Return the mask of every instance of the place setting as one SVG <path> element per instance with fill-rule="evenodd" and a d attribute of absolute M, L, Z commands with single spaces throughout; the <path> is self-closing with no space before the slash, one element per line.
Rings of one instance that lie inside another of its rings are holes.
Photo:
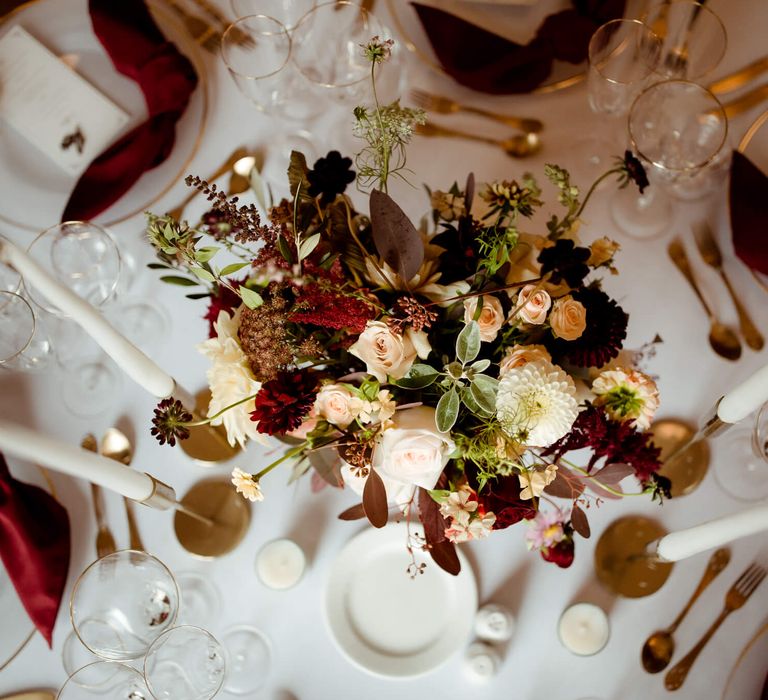
<path fill-rule="evenodd" d="M 88 1 L 54 8 L 38 0 L 11 8 L 0 23 L 0 149 L 9 184 L 0 233 L 0 382 L 30 392 L 32 409 L 8 395 L 0 406 L 0 608 L 7 630 L 0 644 L 1 700 L 287 698 L 481 693 L 496 696 L 520 677 L 519 696 L 609 700 L 629 678 L 640 696 L 759 698 L 765 683 L 765 533 L 768 529 L 768 363 L 764 349 L 765 252 L 760 233 L 766 158 L 759 83 L 768 65 L 760 58 L 719 69 L 740 28 L 722 7 L 685 0 L 643 5 L 455 0 L 449 3 L 173 0 Z M 673 308 L 708 325 L 708 337 L 682 325 L 672 334 L 663 314 Z M 584 136 L 563 146 L 560 123 L 571 111 Z M 634 288 L 642 266 L 664 267 L 658 284 Z M 480 142 L 472 168 L 457 141 Z"/>

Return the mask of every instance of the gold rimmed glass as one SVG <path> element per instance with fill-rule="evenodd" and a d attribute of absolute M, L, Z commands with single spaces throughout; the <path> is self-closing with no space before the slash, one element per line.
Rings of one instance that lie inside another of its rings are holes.
<path fill-rule="evenodd" d="M 142 674 L 130 667 L 121 663 L 98 661 L 81 668 L 73 673 L 59 690 L 55 700 L 148 700 L 151 698 Z"/>
<path fill-rule="evenodd" d="M 15 292 L 0 290 L 0 369 L 35 372 L 43 370 L 49 366 L 52 354 L 52 346 L 47 334 L 39 323 L 34 310 L 25 298 Z"/>
<path fill-rule="evenodd" d="M 317 0 L 230 0 L 230 6 L 236 18 L 242 18 L 250 15 L 263 14 L 274 18 L 280 22 L 290 31 L 297 23 L 301 17 L 317 5 Z"/>
<path fill-rule="evenodd" d="M 174 625 L 179 609 L 180 593 L 172 573 L 160 560 L 146 553 L 132 550 L 122 550 L 97 560 L 84 571 L 75 583 L 70 602 L 70 617 L 75 632 L 85 647 L 100 658 L 112 661 L 121 661 L 139 658 L 145 655 L 153 642 Z"/>

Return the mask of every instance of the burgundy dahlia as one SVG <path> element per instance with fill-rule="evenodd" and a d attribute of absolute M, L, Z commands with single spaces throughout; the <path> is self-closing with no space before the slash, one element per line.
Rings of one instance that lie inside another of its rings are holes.
<path fill-rule="evenodd" d="M 175 447 L 177 439 L 182 440 L 189 438 L 190 433 L 185 424 L 193 420 L 193 416 L 184 407 L 181 402 L 170 397 L 162 400 L 154 410 L 151 433 L 158 441 L 162 445 L 166 443 Z"/>
<path fill-rule="evenodd" d="M 251 414 L 251 420 L 258 422 L 257 432 L 273 435 L 282 435 L 299 427 L 303 419 L 313 407 L 318 388 L 318 379 L 315 373 L 307 370 L 280 371 L 276 378 L 263 383 L 255 399 L 255 409 Z"/>
<path fill-rule="evenodd" d="M 322 195 L 321 204 L 325 206 L 333 201 L 337 195 L 343 193 L 348 184 L 355 180 L 355 171 L 351 169 L 352 161 L 349 157 L 342 157 L 338 151 L 333 150 L 315 162 L 312 169 L 308 171 L 307 176 L 309 183 L 308 193 L 313 197 Z"/>
<path fill-rule="evenodd" d="M 563 279 L 572 289 L 580 286 L 583 280 L 589 272 L 589 268 L 586 263 L 592 252 L 587 248 L 575 246 L 573 240 L 561 238 L 552 246 L 543 249 L 538 256 L 538 261 L 541 265 L 541 275 L 551 273 L 550 280 L 553 284 L 559 284 Z"/>

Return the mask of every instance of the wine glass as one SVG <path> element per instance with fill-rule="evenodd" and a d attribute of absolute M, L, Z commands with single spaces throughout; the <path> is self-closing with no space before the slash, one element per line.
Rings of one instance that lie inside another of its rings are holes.
<path fill-rule="evenodd" d="M 632 103 L 654 73 L 661 54 L 661 41 L 645 23 L 635 19 L 615 19 L 600 26 L 591 37 L 588 50 L 589 68 L 587 78 L 588 100 L 592 112 L 603 116 L 600 135 L 586 140 L 591 153 L 588 161 L 594 171 L 605 169 L 605 157 L 599 154 L 610 154 L 624 150 L 626 134 L 620 119 L 626 115 Z"/>
<path fill-rule="evenodd" d="M 221 638 L 225 650 L 227 666 L 224 684 L 224 691 L 236 695 L 245 695 L 250 696 L 262 688 L 266 681 L 271 665 L 271 644 L 265 635 L 256 628 L 245 625 L 239 625 L 226 630 Z"/>
<path fill-rule="evenodd" d="M 702 2 L 687 0 L 673 0 L 669 2 L 660 2 L 646 11 L 641 18 L 662 41 L 661 56 L 657 68 L 657 73 L 664 78 L 675 78 L 698 81 L 717 67 L 724 56 L 727 46 L 727 38 L 726 31 L 718 15 Z"/>
<path fill-rule="evenodd" d="M 290 32 L 301 17 L 316 6 L 318 0 L 230 0 L 230 5 L 234 14 L 238 18 L 259 14 L 263 14 L 274 18 L 285 26 Z"/>
<path fill-rule="evenodd" d="M 104 659 L 121 661 L 142 657 L 154 641 L 174 624 L 179 608 L 179 591 L 174 577 L 163 563 L 147 553 L 131 550 L 122 550 L 97 560 L 84 571 L 75 584 L 70 601 L 70 615 L 73 627 L 79 639 L 91 652 Z"/>
<path fill-rule="evenodd" d="M 221 598 L 218 590 L 208 577 L 195 572 L 183 572 L 176 575 L 177 582 L 179 586 L 181 597 L 181 602 L 178 620 L 180 624 L 185 625 L 190 624 L 206 628 L 212 625 L 218 618 L 221 607 Z"/>
<path fill-rule="evenodd" d="M 717 174 L 723 172 L 723 164 L 727 155 L 727 119 L 721 104 L 710 91 L 693 82 L 681 80 L 669 80 L 652 85 L 637 97 L 630 110 L 628 124 L 631 147 L 645 167 L 651 184 L 647 192 L 639 195 L 631 188 L 622 189 L 611 201 L 611 212 L 615 223 L 630 236 L 643 239 L 652 238 L 667 230 L 672 219 L 672 205 L 665 192 L 679 199 L 691 199 L 702 195 L 711 187 Z"/>
<path fill-rule="evenodd" d="M 768 402 L 758 412 L 752 425 L 743 426 L 739 425 L 732 427 L 716 444 L 718 451 L 722 448 L 722 458 L 714 461 L 715 478 L 722 489 L 735 498 L 745 501 L 758 501 L 768 497 Z"/>
<path fill-rule="evenodd" d="M 127 665 L 119 663 L 99 661 L 83 667 L 73 673 L 63 685 L 56 696 L 56 700 L 93 700 L 100 698 L 107 700 L 147 700 L 151 697 L 141 673 Z"/>
<path fill-rule="evenodd" d="M 144 675 L 147 686 L 154 697 L 158 700 L 174 698 L 184 698 L 184 700 L 210 700 L 219 692 L 224 681 L 225 671 L 225 653 L 220 643 L 207 631 L 195 626 L 179 626 L 165 631 L 151 645 L 144 660 Z"/>
<path fill-rule="evenodd" d="M 0 290 L 0 369 L 5 369 L 32 372 L 41 371 L 48 367 L 52 356 L 52 345 L 47 333 L 40 322 L 30 304 L 18 293 Z"/>

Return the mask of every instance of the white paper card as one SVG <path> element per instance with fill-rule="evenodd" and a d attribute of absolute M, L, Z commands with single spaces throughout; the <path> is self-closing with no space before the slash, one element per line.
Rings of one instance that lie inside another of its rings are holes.
<path fill-rule="evenodd" d="M 0 39 L 0 115 L 8 124 L 61 168 L 75 177 L 80 175 L 94 159 L 110 145 L 129 120 L 129 116 L 17 24 Z"/>

